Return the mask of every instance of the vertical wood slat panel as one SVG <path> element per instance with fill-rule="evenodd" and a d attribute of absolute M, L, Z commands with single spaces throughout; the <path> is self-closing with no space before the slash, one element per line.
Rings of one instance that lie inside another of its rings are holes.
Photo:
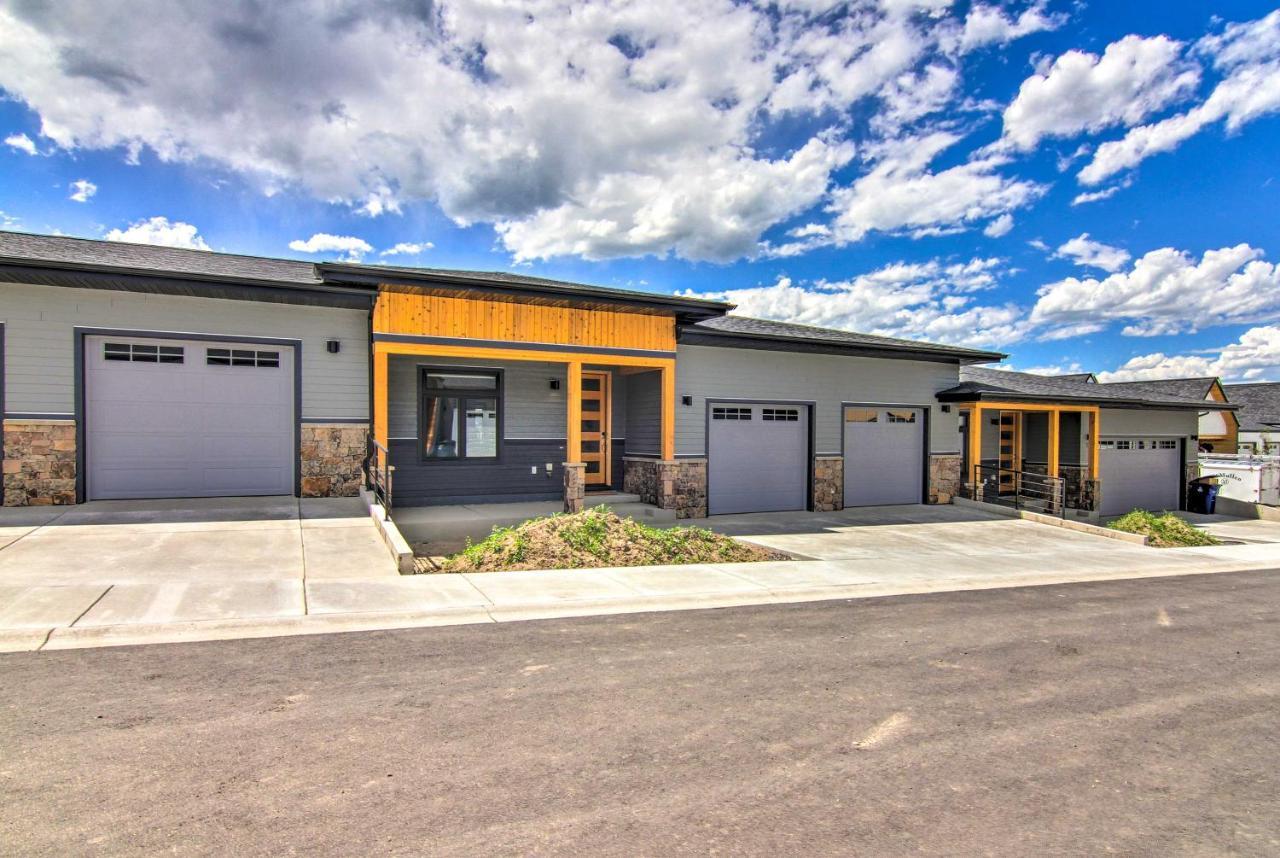
<path fill-rule="evenodd" d="M 412 293 L 383 292 L 375 305 L 374 322 L 376 332 L 493 340 L 508 342 L 533 342 L 670 351 L 675 350 L 675 321 L 673 317 L 603 310 L 437 296 Z"/>

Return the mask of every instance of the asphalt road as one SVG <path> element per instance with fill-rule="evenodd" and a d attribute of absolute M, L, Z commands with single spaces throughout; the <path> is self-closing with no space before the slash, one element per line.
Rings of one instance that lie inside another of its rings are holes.
<path fill-rule="evenodd" d="M 1280 573 L 1245 573 L 809 604 L 326 636 L 0 656 L 0 853 L 25 855 L 120 854 L 622 854 L 986 854 L 1273 855 L 1280 851 Z"/>

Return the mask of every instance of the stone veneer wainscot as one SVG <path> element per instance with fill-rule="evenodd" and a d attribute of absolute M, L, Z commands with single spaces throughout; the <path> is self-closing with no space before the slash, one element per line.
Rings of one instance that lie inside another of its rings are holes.
<path fill-rule="evenodd" d="M 368 425 L 364 424 L 315 423 L 303 425 L 301 429 L 300 463 L 301 471 L 301 497 L 353 497 L 358 495 L 362 480 L 363 463 L 367 452 Z"/>
<path fill-rule="evenodd" d="M 957 454 L 934 454 L 929 457 L 929 487 L 928 504 L 949 504 L 954 496 L 959 495 L 962 487 L 961 456 Z"/>
<path fill-rule="evenodd" d="M 3 506 L 63 505 L 76 503 L 76 428 L 74 420 L 25 420 L 12 419 L 4 421 Z"/>
<path fill-rule="evenodd" d="M 677 518 L 704 518 L 708 516 L 707 497 L 707 459 L 660 460 L 640 457 L 624 457 L 624 492 L 639 495 L 641 502 L 676 511 Z"/>
<path fill-rule="evenodd" d="M 842 456 L 819 456 L 814 459 L 813 509 L 819 513 L 843 510 L 843 499 L 844 485 L 843 470 L 844 460 Z"/>

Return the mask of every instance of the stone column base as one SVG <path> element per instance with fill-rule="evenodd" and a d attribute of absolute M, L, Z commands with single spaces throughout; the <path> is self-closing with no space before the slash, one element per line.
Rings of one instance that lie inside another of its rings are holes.
<path fill-rule="evenodd" d="M 677 518 L 702 518 L 707 516 L 706 479 L 706 459 L 663 460 L 637 457 L 624 457 L 624 492 L 639 495 L 641 502 L 676 511 Z"/>
<path fill-rule="evenodd" d="M 563 463 L 564 481 L 564 512 L 569 513 L 579 513 L 585 508 L 585 463 Z"/>
<path fill-rule="evenodd" d="M 3 506 L 31 506 L 76 504 L 77 445 L 75 420 L 5 420 L 3 424 L 4 442 L 3 481 Z"/>
<path fill-rule="evenodd" d="M 356 497 L 362 483 L 363 462 L 367 452 L 368 424 L 317 423 L 302 425 L 300 451 L 301 497 Z"/>
<path fill-rule="evenodd" d="M 960 494 L 962 485 L 961 458 L 959 453 L 953 454 L 934 454 L 929 457 L 929 479 L 928 504 L 948 504 L 954 496 Z"/>
<path fill-rule="evenodd" d="M 813 509 L 818 513 L 843 510 L 843 497 L 844 479 L 843 470 L 844 460 L 842 456 L 818 456 L 814 461 L 812 496 Z"/>

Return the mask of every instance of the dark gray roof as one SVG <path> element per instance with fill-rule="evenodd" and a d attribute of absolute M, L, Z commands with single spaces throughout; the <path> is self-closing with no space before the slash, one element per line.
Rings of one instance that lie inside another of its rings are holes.
<path fill-rule="evenodd" d="M 120 242 L 0 231 L 0 261 L 12 264 L 42 263 L 59 267 L 86 268 L 148 274 L 183 275 L 206 279 L 225 279 L 316 287 L 322 283 L 312 262 L 278 259 Z"/>
<path fill-rule="evenodd" d="M 1066 380 L 1091 383 L 1096 383 L 1097 380 L 1093 373 L 1071 373 L 1067 374 L 1061 374 L 1054 377 Z"/>
<path fill-rule="evenodd" d="M 1238 406 L 1236 414 L 1239 424 L 1239 429 L 1243 431 L 1265 431 L 1280 426 L 1280 383 L 1274 382 L 1223 385 L 1228 401 Z"/>
<path fill-rule="evenodd" d="M 1110 382 L 1102 385 L 1107 388 L 1131 394 L 1155 397 L 1172 397 L 1182 399 L 1206 399 L 1213 385 L 1217 381 L 1216 377 L 1169 379 L 1126 382 Z"/>
<path fill-rule="evenodd" d="M 963 360 L 987 362 L 1005 357 L 999 353 L 933 343 L 859 333 L 855 332 L 732 315 L 703 320 L 685 330 L 730 336 L 765 339 L 783 342 L 808 342 L 855 348 L 903 352 L 923 353 Z"/>
<path fill-rule="evenodd" d="M 1191 398 L 1116 389 L 1122 385 L 1097 384 L 1056 377 L 982 367 L 967 366 L 960 369 L 961 385 L 939 393 L 939 398 L 948 401 L 959 401 L 966 398 L 995 399 L 1025 398 L 1029 400 L 1075 402 L 1120 406 L 1214 409 L 1232 410 L 1231 406 L 1209 403 L 1198 397 Z"/>

